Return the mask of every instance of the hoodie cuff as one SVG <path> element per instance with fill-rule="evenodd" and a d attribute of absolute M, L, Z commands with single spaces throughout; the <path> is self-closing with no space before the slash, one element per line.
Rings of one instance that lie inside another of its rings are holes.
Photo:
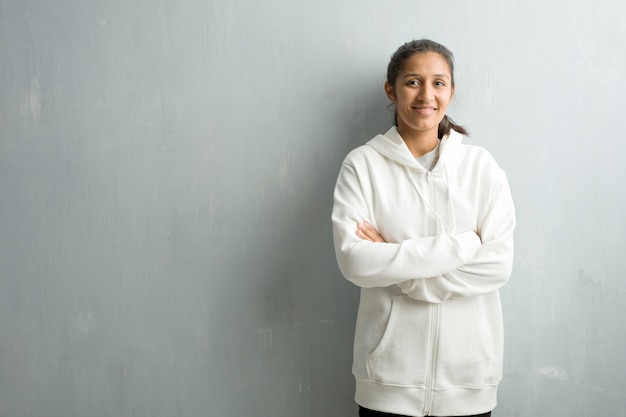
<path fill-rule="evenodd" d="M 459 243 L 459 254 L 464 264 L 470 261 L 476 254 L 480 248 L 482 244 L 480 238 L 476 232 L 470 230 L 470 231 L 463 232 L 456 235 Z"/>

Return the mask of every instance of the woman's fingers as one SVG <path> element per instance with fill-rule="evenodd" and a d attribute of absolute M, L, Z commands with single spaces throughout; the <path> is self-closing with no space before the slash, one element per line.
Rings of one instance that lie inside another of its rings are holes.
<path fill-rule="evenodd" d="M 357 223 L 357 229 L 356 233 L 358 237 L 364 240 L 375 242 L 385 242 L 381 235 L 368 223 Z"/>

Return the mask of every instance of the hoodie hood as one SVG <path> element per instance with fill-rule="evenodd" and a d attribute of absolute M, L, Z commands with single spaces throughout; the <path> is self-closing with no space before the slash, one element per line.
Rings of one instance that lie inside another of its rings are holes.
<path fill-rule="evenodd" d="M 373 148 L 378 152 L 388 158 L 410 169 L 422 171 L 426 171 L 417 161 L 398 132 L 397 127 L 393 126 L 383 135 L 379 134 L 368 142 L 367 145 Z M 443 170 L 445 165 L 449 165 L 449 161 L 457 156 L 464 136 L 452 129 L 449 134 L 445 136 L 441 139 L 439 155 L 439 161 L 433 169 L 433 173 Z"/>

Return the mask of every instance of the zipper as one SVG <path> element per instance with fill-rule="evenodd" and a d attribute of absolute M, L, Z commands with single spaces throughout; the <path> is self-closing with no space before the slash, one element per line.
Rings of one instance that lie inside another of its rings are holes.
<path fill-rule="evenodd" d="M 430 217 L 434 219 L 429 223 L 431 227 L 430 228 L 429 233 L 431 236 L 435 235 L 439 233 L 439 227 L 444 228 L 436 212 L 435 197 L 434 186 L 431 171 L 426 171 L 426 179 L 428 190 L 428 208 L 431 210 Z"/>
<path fill-rule="evenodd" d="M 430 342 L 428 358 L 425 399 L 424 406 L 424 415 L 429 415 L 432 409 L 434 394 L 436 366 L 440 321 L 440 304 L 432 304 L 430 307 L 431 312 L 430 331 Z M 431 176 L 431 172 L 427 171 L 427 178 L 429 203 L 434 210 L 436 210 L 434 198 L 434 187 Z M 435 213 L 431 213 L 430 231 L 431 235 L 438 233 L 437 226 L 437 220 L 432 218 Z"/>
<path fill-rule="evenodd" d="M 430 330 L 429 363 L 428 372 L 426 380 L 426 389 L 424 407 L 424 415 L 429 415 L 432 409 L 434 394 L 435 378 L 438 342 L 439 336 L 440 312 L 441 304 L 431 304 L 431 323 Z"/>

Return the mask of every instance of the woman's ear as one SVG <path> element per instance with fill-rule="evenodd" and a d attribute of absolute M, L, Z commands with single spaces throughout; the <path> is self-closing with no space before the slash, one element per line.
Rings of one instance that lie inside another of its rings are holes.
<path fill-rule="evenodd" d="M 384 89 L 387 96 L 389 100 L 393 103 L 395 102 L 395 97 L 393 85 L 392 87 L 387 80 L 384 84 Z"/>

